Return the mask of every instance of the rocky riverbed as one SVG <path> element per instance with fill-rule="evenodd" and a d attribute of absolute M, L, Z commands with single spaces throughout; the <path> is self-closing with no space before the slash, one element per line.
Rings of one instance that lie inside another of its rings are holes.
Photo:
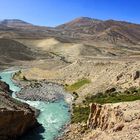
<path fill-rule="evenodd" d="M 16 94 L 18 98 L 25 100 L 38 101 L 42 101 L 53 102 L 58 100 L 62 100 L 64 99 L 67 103 L 71 104 L 73 99 L 73 96 L 65 91 L 62 85 L 60 85 L 55 83 L 51 83 L 44 80 L 42 81 L 32 82 L 28 85 L 21 89 L 21 91 L 17 94 Z"/>

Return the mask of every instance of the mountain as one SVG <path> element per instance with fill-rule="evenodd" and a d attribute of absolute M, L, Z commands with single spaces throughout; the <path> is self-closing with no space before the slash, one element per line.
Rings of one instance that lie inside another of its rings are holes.
<path fill-rule="evenodd" d="M 0 21 L 0 25 L 6 26 L 9 27 L 25 27 L 32 26 L 32 24 L 26 22 L 18 19 L 7 19 Z"/>
<path fill-rule="evenodd" d="M 114 57 L 118 56 L 120 57 L 139 56 L 140 52 L 140 24 L 136 24 L 123 21 L 109 20 L 101 20 L 85 17 L 80 17 L 56 27 L 37 26 L 21 20 L 17 19 L 6 19 L 0 22 L 0 55 L 1 53 L 0 60 L 0 65 L 7 64 L 11 64 L 11 61 L 14 62 L 17 60 L 21 61 L 22 60 L 32 60 L 36 59 L 37 54 L 34 54 L 34 50 L 38 53 L 36 49 L 43 52 L 43 54 L 48 53 L 66 62 L 70 62 L 80 58 L 90 57 Z M 51 55 L 47 55 L 46 57 Z"/>
<path fill-rule="evenodd" d="M 101 21 L 101 20 L 89 18 L 87 17 L 79 17 L 81 18 L 77 18 L 67 23 L 60 25 L 55 28 L 60 29 L 77 29 L 83 27 L 81 28 L 86 27 L 92 27 L 92 26 L 97 24 L 103 21 Z"/>
<path fill-rule="evenodd" d="M 108 20 L 101 20 L 85 17 L 81 17 L 73 20 L 64 24 L 58 26 L 54 28 L 51 27 L 37 26 L 34 25 L 21 20 L 15 19 L 9 19 L 11 20 L 6 19 L 0 22 L 0 37 L 9 38 L 42 38 L 53 37 L 58 38 L 64 41 L 69 41 L 71 42 L 80 40 L 85 41 L 83 40 L 90 41 L 103 41 L 108 42 L 112 44 L 131 44 L 135 45 L 139 44 L 140 40 L 140 25 L 122 21 Z"/>
<path fill-rule="evenodd" d="M 65 34 L 73 35 L 73 37 L 75 36 L 79 38 L 82 37 L 84 40 L 84 36 L 90 38 L 98 40 L 103 40 L 115 43 L 118 41 L 127 42 L 134 44 L 138 43 L 140 40 L 140 25 L 122 21 L 108 20 L 104 21 L 85 17 L 80 18 L 74 19 L 74 20 L 56 27 L 56 29 L 58 29 L 65 32 Z"/>

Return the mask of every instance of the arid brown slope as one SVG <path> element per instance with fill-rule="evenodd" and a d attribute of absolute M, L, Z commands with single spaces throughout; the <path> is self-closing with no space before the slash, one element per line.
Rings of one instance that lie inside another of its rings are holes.
<path fill-rule="evenodd" d="M 63 24 L 54 28 L 47 27 L 37 26 L 27 23 L 27 22 L 15 19 L 11 20 L 4 20 L 0 22 L 0 26 L 2 26 L 2 28 L 0 28 L 0 35 L 1 37 L 20 38 L 39 38 L 54 37 L 69 41 L 72 41 L 76 39 L 89 40 L 100 40 L 109 42 L 113 43 L 126 42 L 124 43 L 138 44 L 140 40 L 140 25 L 127 22 L 111 20 L 106 20 L 106 21 L 85 17 L 81 17 L 69 22 L 65 24 Z"/>
<path fill-rule="evenodd" d="M 68 131 L 67 130 L 62 139 L 61 137 L 60 140 L 107 140 L 139 140 L 140 138 L 140 112 L 139 108 L 140 106 L 140 101 L 134 101 L 132 102 L 126 102 L 111 104 L 106 104 L 102 106 L 97 104 L 93 105 L 92 103 L 91 111 L 91 115 L 90 113 L 88 124 L 90 124 L 90 129 L 85 129 L 84 127 L 86 126 L 83 124 L 71 124 Z"/>
<path fill-rule="evenodd" d="M 1 66 L 8 65 L 12 65 L 12 62 L 19 61 L 27 61 L 34 60 L 35 58 L 35 52 L 30 49 L 24 45 L 16 41 L 9 39 L 2 39 L 1 37 L 0 42 L 0 64 Z"/>
<path fill-rule="evenodd" d="M 38 26 L 33 25 L 20 20 L 5 20 L 0 22 L 0 38 L 7 38 L 5 39 L 0 39 L 0 65 L 7 65 L 10 61 L 10 65 L 12 60 L 32 60 L 32 56 L 33 52 L 29 48 L 33 50 L 37 50 L 44 53 L 41 58 L 41 60 L 49 62 L 53 60 L 56 61 L 60 60 L 62 63 L 69 62 L 73 63 L 79 59 L 86 59 L 86 60 L 90 59 L 101 58 L 105 59 L 112 58 L 116 58 L 114 59 L 120 58 L 124 59 L 124 57 L 135 59 L 140 57 L 140 25 L 121 21 L 109 20 L 106 21 L 89 18 L 83 17 L 74 20 L 70 22 L 59 26 L 54 28 Z M 4 48 L 7 52 L 2 53 Z M 48 55 L 52 59 L 48 60 Z"/>
<path fill-rule="evenodd" d="M 11 59 L 22 60 L 32 60 L 33 58 L 33 52 L 28 48 L 22 44 L 13 40 L 7 39 L 0 39 L 0 56 L 2 57 L 6 57 Z"/>
<path fill-rule="evenodd" d="M 140 40 L 140 25 L 121 21 L 109 20 L 103 21 L 95 19 L 84 17 L 80 18 L 79 18 L 65 24 L 61 25 L 55 28 L 62 30 L 67 33 L 72 35 L 73 33 L 73 37 L 75 36 L 84 39 L 84 36 L 86 36 L 90 39 L 101 40 L 108 41 L 112 43 L 116 43 L 120 41 L 127 42 L 134 44 L 137 44 Z"/>
<path fill-rule="evenodd" d="M 131 55 L 135 56 L 139 56 L 140 52 L 140 25 L 121 21 L 109 20 L 104 21 L 85 17 L 81 17 L 83 18 L 78 18 L 72 21 L 54 28 L 48 27 L 36 26 L 25 22 L 20 20 L 5 20 L 0 22 L 0 38 L 10 38 L 18 41 L 28 47 L 32 46 L 32 50 L 33 49 L 39 46 L 39 48 L 43 42 L 43 51 L 46 52 L 56 53 L 63 58 L 67 60 L 74 60 L 80 57 L 104 57 L 127 56 L 127 57 Z M 48 38 L 52 38 L 57 40 L 58 44 L 50 44 L 46 43 Z M 7 40 L 8 44 L 10 42 Z M 0 62 L 3 63 L 3 61 Z M 48 48 L 49 45 L 49 50 Z"/>

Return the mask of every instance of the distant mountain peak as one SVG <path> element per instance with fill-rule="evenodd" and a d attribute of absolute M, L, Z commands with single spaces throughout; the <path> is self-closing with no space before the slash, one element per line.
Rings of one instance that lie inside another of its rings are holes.
<path fill-rule="evenodd" d="M 100 20 L 95 18 L 85 17 L 79 17 L 73 20 L 84 20 L 97 21 L 102 21 Z"/>
<path fill-rule="evenodd" d="M 5 19 L 0 21 L 0 25 L 3 25 L 9 27 L 20 27 L 31 26 L 33 25 L 29 23 L 19 19 Z"/>
<path fill-rule="evenodd" d="M 73 19 L 75 20 L 92 20 L 92 18 L 88 17 L 79 17 L 77 18 Z"/>
<path fill-rule="evenodd" d="M 96 24 L 102 22 L 102 20 L 94 19 L 95 18 L 83 17 L 79 17 L 71 21 L 66 23 L 59 26 L 57 26 L 57 28 L 62 29 L 62 28 L 65 29 L 73 28 L 78 27 L 90 26 L 94 24 Z"/>

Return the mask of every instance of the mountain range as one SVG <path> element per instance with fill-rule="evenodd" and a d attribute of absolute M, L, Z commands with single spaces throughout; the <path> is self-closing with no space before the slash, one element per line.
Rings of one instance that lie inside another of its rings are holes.
<path fill-rule="evenodd" d="M 129 57 L 133 56 L 134 57 L 138 57 L 140 53 L 140 24 L 130 23 L 125 21 L 107 20 L 100 20 L 87 17 L 80 17 L 71 21 L 55 27 L 38 26 L 18 19 L 7 19 L 0 21 L 0 48 L 3 52 L 1 51 L 0 63 L 7 63 L 7 58 L 9 62 L 16 60 L 16 53 L 21 52 L 20 58 L 17 54 L 17 60 L 26 60 L 31 59 L 31 60 L 36 58 L 37 53 L 36 49 L 40 51 L 44 57 L 44 53 L 52 53 L 60 57 L 60 59 L 64 58 L 63 60 L 69 61 L 73 61 L 76 59 L 86 57 Z M 9 52 L 10 45 L 11 41 L 14 49 L 14 53 Z M 1 45 L 5 43 L 4 47 Z M 50 57 L 50 54 L 46 56 Z M 23 49 L 20 51 L 18 50 Z"/>
<path fill-rule="evenodd" d="M 53 37 L 64 38 L 69 38 L 87 40 L 99 40 L 108 41 L 112 43 L 124 42 L 127 43 L 135 44 L 139 44 L 140 38 L 140 25 L 122 21 L 108 20 L 103 21 L 103 20 L 94 19 L 86 17 L 80 17 L 69 22 L 58 26 L 53 28 L 52 27 L 48 27 L 36 26 L 27 22 L 21 20 L 15 19 L 6 19 L 2 21 L 0 21 L 0 35 L 1 37 L 20 38 L 25 38 L 23 37 L 30 38 L 34 38 L 38 37 L 39 38 L 50 37 L 55 36 Z M 5 33 L 2 33 L 4 29 Z M 10 37 L 9 33 L 10 34 L 12 35 Z"/>
<path fill-rule="evenodd" d="M 140 127 L 139 123 L 140 117 L 140 100 L 140 25 L 124 21 L 108 20 L 102 20 L 85 17 L 80 17 L 71 21 L 55 27 L 38 26 L 18 19 L 7 19 L 0 21 L 0 70 L 6 70 L 0 74 L 0 79 L 6 82 L 0 81 L 0 140 L 8 140 L 14 139 L 28 130 L 28 135 L 24 134 L 25 138 L 18 138 L 21 139 L 32 139 L 29 130 L 31 127 L 31 133 L 35 134 L 35 139 L 49 139 L 45 132 L 54 132 L 50 125 L 53 121 L 53 129 L 55 123 L 59 125 L 58 121 L 65 122 L 61 115 L 62 121 L 57 116 L 58 112 L 66 115 L 69 111 L 71 114 L 71 123 L 67 126 L 67 132 L 59 139 L 64 140 L 87 140 L 92 139 L 103 140 L 118 140 L 123 139 L 130 140 L 135 139 L 140 139 Z M 27 100 L 29 99 L 38 109 L 30 108 L 27 104 L 21 103 L 13 98 L 11 98 L 11 90 L 14 90 L 15 96 L 22 99 Z M 45 105 L 45 101 L 52 101 L 50 105 L 50 109 Z M 55 99 L 61 97 L 60 104 L 56 104 Z M 38 120 L 42 124 L 38 124 L 36 118 L 41 112 L 41 116 Z M 63 96 L 68 104 L 68 106 L 62 102 Z M 64 95 L 58 92 L 63 92 L 63 87 L 66 92 Z M 62 108 L 54 108 L 53 103 L 57 106 Z M 55 119 L 52 113 L 56 114 L 56 122 Z M 37 126 L 34 130 L 32 129 L 37 123 Z M 64 112 L 63 108 L 68 111 Z M 53 91 L 58 94 L 53 94 Z M 33 100 L 38 102 L 32 102 Z M 17 86 L 14 81 L 18 84 Z"/>

